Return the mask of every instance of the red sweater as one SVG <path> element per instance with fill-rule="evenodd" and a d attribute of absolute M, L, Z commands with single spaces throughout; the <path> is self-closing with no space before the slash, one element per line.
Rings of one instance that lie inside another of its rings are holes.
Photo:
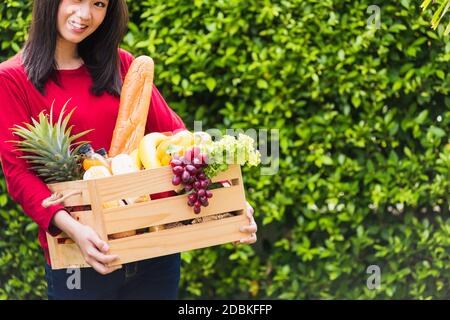
<path fill-rule="evenodd" d="M 0 153 L 3 170 L 9 194 L 13 200 L 22 206 L 24 212 L 34 220 L 39 226 L 39 240 L 45 254 L 46 259 L 50 264 L 46 232 L 56 236 L 60 231 L 50 224 L 55 212 L 65 208 L 61 205 L 56 205 L 45 208 L 41 206 L 41 201 L 52 194 L 44 182 L 31 171 L 26 161 L 17 157 L 21 154 L 14 150 L 14 144 L 5 141 L 10 140 L 17 140 L 10 129 L 16 124 L 30 123 L 32 117 L 37 119 L 39 113 L 43 110 L 49 111 L 54 100 L 54 115 L 59 114 L 66 101 L 71 98 L 65 110 L 69 111 L 76 107 L 69 124 L 74 126 L 72 132 L 74 134 L 90 129 L 95 129 L 81 139 L 90 141 L 94 149 L 105 147 L 109 151 L 110 144 L 118 113 L 120 99 L 107 93 L 99 97 L 92 95 L 89 90 L 92 84 L 92 79 L 85 66 L 72 70 L 59 70 L 60 81 L 64 88 L 59 87 L 52 81 L 47 82 L 45 88 L 46 96 L 41 95 L 28 79 L 21 61 L 20 54 L 0 64 L 0 102 L 2 113 L 0 117 Z M 184 123 L 176 113 L 171 110 L 154 85 L 145 133 L 173 131 L 180 129 L 186 129 Z M 119 49 L 121 61 L 121 74 L 123 79 L 133 59 L 132 55 L 124 50 Z"/>

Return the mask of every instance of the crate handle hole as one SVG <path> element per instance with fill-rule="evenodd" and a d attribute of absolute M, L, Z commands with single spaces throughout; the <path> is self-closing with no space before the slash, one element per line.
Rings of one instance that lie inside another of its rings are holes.
<path fill-rule="evenodd" d="M 239 178 L 235 178 L 237 179 L 233 179 L 232 178 L 231 183 L 233 186 L 239 185 L 239 180 L 240 182 Z"/>
<path fill-rule="evenodd" d="M 58 245 L 73 244 L 75 243 L 72 239 L 68 238 L 57 238 L 57 241 Z"/>
<path fill-rule="evenodd" d="M 73 212 L 88 211 L 92 210 L 91 205 L 80 205 L 76 206 L 67 206 L 66 208 L 70 213 Z"/>

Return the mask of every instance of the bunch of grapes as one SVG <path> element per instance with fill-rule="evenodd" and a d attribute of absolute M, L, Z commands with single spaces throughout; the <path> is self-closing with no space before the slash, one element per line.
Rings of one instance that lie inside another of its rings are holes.
<path fill-rule="evenodd" d="M 208 164 L 208 158 L 206 154 L 201 152 L 198 147 L 194 147 L 185 152 L 184 156 L 174 155 L 170 163 L 174 175 L 172 179 L 172 184 L 176 186 L 183 184 L 184 188 L 188 195 L 188 200 L 187 204 L 192 207 L 195 214 L 199 214 L 201 211 L 201 207 L 207 207 L 209 204 L 208 198 L 209 200 L 213 195 L 211 191 L 207 189 L 211 184 L 211 180 L 205 175 L 204 170 Z"/>

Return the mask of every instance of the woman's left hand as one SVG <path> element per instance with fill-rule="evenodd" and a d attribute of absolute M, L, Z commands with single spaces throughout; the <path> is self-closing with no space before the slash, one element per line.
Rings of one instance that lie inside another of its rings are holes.
<path fill-rule="evenodd" d="M 241 227 L 240 231 L 246 233 L 247 233 L 251 236 L 244 238 L 240 239 L 240 240 L 235 242 L 235 244 L 243 244 L 241 243 L 251 244 L 255 243 L 257 240 L 256 231 L 257 233 L 257 225 L 255 221 L 253 216 L 254 210 L 251 205 L 247 202 L 247 217 L 249 221 L 249 224 Z"/>

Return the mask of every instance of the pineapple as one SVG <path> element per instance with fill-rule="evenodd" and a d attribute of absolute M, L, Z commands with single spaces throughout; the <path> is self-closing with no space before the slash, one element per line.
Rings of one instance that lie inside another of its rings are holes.
<path fill-rule="evenodd" d="M 77 150 L 84 144 L 89 142 L 83 141 L 74 143 L 75 140 L 83 136 L 93 130 L 88 130 L 75 135 L 71 135 L 72 126 L 67 128 L 68 123 L 75 108 L 63 118 L 69 99 L 63 107 L 60 114 L 57 122 L 53 125 L 53 103 L 50 110 L 50 120 L 42 111 L 39 115 L 39 120 L 32 118 L 32 124 L 24 123 L 25 127 L 17 125 L 12 128 L 13 134 L 23 138 L 23 140 L 9 141 L 14 143 L 18 146 L 17 150 L 29 154 L 19 157 L 27 160 L 31 166 L 30 169 L 34 171 L 46 183 L 53 183 L 77 180 L 82 179 L 81 160 Z"/>

